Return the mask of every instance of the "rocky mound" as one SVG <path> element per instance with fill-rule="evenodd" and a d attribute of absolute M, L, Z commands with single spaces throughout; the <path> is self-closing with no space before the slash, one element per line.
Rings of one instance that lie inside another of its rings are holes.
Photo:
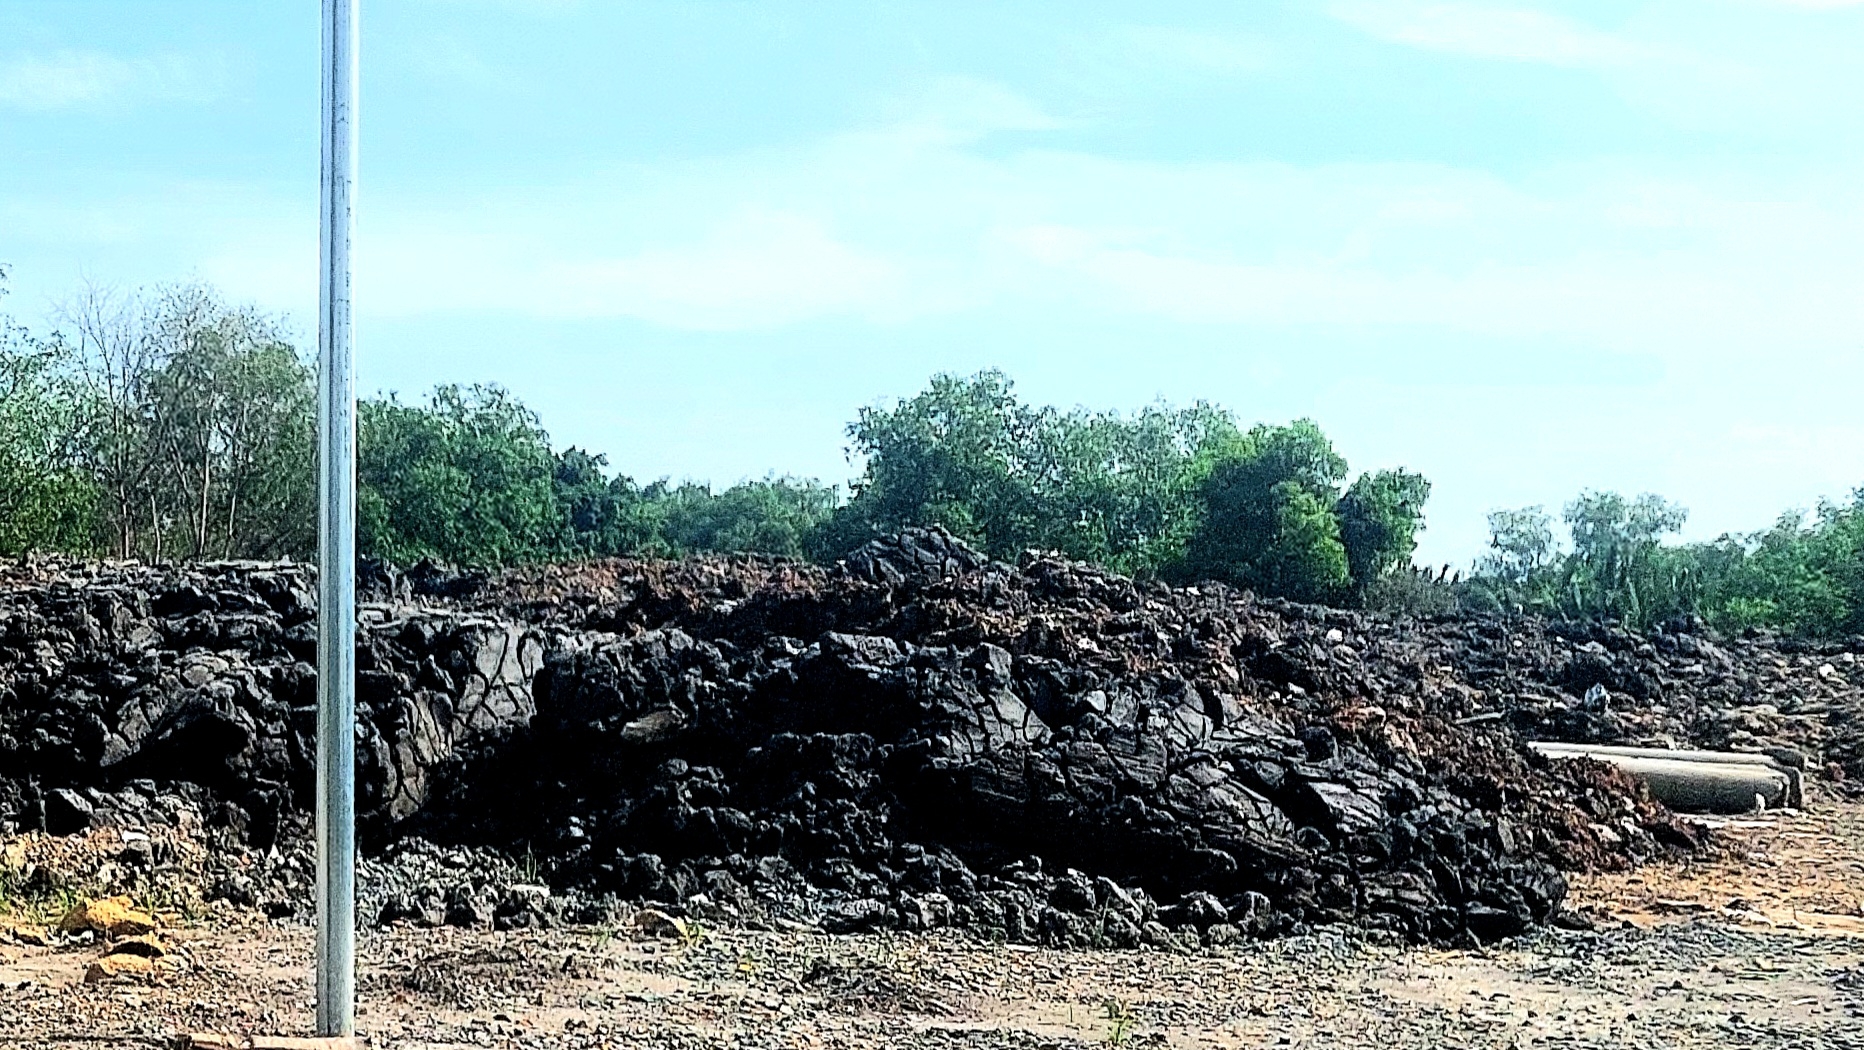
<path fill-rule="evenodd" d="M 1629 784 L 1601 767 L 1540 763 L 1521 746 L 1528 733 L 1567 738 L 1792 742 L 1848 760 L 1832 729 L 1860 707 L 1855 665 L 1835 653 L 1791 653 L 1762 639 L 1721 646 L 1689 632 L 1652 636 L 1504 621 L 1419 622 L 1261 601 L 1218 587 L 1170 590 L 1044 556 L 993 564 L 940 532 L 911 530 L 827 570 L 755 558 L 611 563 L 493 577 L 375 571 L 359 634 L 359 807 L 365 844 L 401 856 L 412 837 L 501 851 L 552 885 L 692 910 L 816 921 L 834 930 L 955 925 L 1010 939 L 1119 946 L 1291 932 L 1316 923 L 1349 923 L 1437 941 L 1495 939 L 1557 916 L 1567 868 L 1626 865 L 1694 838 Z M 313 601 L 308 572 L 288 565 L 221 565 L 178 569 L 56 563 L 12 569 L 0 581 L 0 821 L 59 832 L 161 819 L 161 798 L 198 798 L 213 824 L 254 846 L 300 850 L 311 775 Z M 432 888 L 385 905 L 386 918 L 487 912 L 457 898 L 436 908 Z M 510 893 L 476 886 L 482 904 Z"/>

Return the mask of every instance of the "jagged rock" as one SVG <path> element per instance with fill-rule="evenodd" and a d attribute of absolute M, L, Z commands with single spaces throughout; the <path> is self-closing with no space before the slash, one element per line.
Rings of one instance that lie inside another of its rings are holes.
<path fill-rule="evenodd" d="M 47 793 L 44 804 L 44 824 L 47 832 L 56 835 L 72 834 L 90 827 L 96 808 L 82 795 L 72 789 L 60 788 Z"/>
<path fill-rule="evenodd" d="M 126 954 L 110 954 L 93 961 L 86 970 L 82 981 L 87 984 L 93 984 L 126 981 L 146 980 L 158 972 L 157 960 L 140 955 Z"/>
<path fill-rule="evenodd" d="M 1167 949 L 1175 946 L 1171 931 L 1159 921 L 1148 921 L 1141 926 L 1139 932 L 1139 940 L 1144 946 L 1159 949 Z"/>
<path fill-rule="evenodd" d="M 1622 777 L 1591 765 L 1547 765 L 1521 747 L 1524 738 L 1798 748 L 1815 768 L 1864 780 L 1864 671 L 1849 648 L 1709 637 L 1690 623 L 1639 636 L 1606 626 L 1476 618 L 1412 621 L 1254 599 L 1219 586 L 1170 589 L 1035 552 L 1003 565 L 934 528 L 878 538 L 833 568 L 762 558 L 708 558 L 464 575 L 433 566 L 373 571 L 358 633 L 359 815 L 371 886 L 363 913 L 391 921 L 530 924 L 613 911 L 604 895 L 654 903 L 671 915 L 796 917 L 834 931 L 960 925 L 1023 942 L 1185 945 L 1340 921 L 1445 942 L 1508 936 L 1560 914 L 1566 868 L 1623 866 L 1694 839 Z M 0 825 L 65 832 L 196 819 L 283 860 L 219 879 L 215 894 L 283 914 L 306 909 L 309 867 L 293 867 L 306 831 L 314 755 L 314 581 L 302 566 L 252 564 L 164 568 L 51 562 L 0 570 Z M 517 889 L 543 879 L 559 891 L 541 899 Z"/>
<path fill-rule="evenodd" d="M 470 928 L 491 926 L 496 914 L 496 907 L 490 896 L 471 884 L 459 884 L 448 891 L 445 919 L 446 925 Z"/>
<path fill-rule="evenodd" d="M 92 930 L 111 938 L 135 937 L 153 933 L 156 927 L 154 917 L 134 907 L 128 896 L 117 896 L 83 902 L 73 906 L 60 920 L 58 927 L 61 932 L 74 932 Z"/>

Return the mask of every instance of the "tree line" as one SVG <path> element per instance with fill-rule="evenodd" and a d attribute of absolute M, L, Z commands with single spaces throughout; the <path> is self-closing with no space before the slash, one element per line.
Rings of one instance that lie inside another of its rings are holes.
<path fill-rule="evenodd" d="M 424 559 L 484 567 L 618 555 L 678 556 L 710 550 L 830 561 L 878 534 L 910 524 L 941 524 L 997 558 L 1039 548 L 1176 583 L 1216 580 L 1291 599 L 1425 612 L 1460 610 L 1616 618 L 1641 626 L 1691 614 L 1734 628 L 1765 626 L 1816 634 L 1864 631 L 1864 495 L 1756 534 L 1691 545 L 1671 544 L 1684 512 L 1657 498 L 1585 493 L 1564 511 L 1570 547 L 1556 545 L 1553 518 L 1540 507 L 1492 514 L 1490 553 L 1466 579 L 1412 565 L 1430 482 L 1403 468 L 1354 473 L 1313 421 L 1243 426 L 1230 411 L 1207 402 L 1122 413 L 1028 405 L 1001 372 L 935 377 L 914 397 L 861 409 L 845 431 L 859 474 L 846 487 L 780 476 L 716 489 L 701 483 L 638 482 L 587 449 L 554 447 L 537 414 L 499 386 L 442 386 L 416 401 L 388 394 L 359 402 L 359 541 L 363 555 L 403 564 Z M 55 331 L 35 335 L 0 313 L 0 554 L 44 550 L 151 560 L 310 557 L 315 539 L 313 372 L 276 317 L 227 303 L 209 287 L 185 285 L 132 294 L 90 288 L 60 310 Z"/>
<path fill-rule="evenodd" d="M 1488 611 L 1529 612 L 1558 617 L 1613 619 L 1641 629 L 1680 618 L 1699 618 L 1729 632 L 1761 628 L 1811 636 L 1834 637 L 1864 634 L 1864 488 L 1844 502 L 1823 501 L 1810 515 L 1793 511 L 1779 517 L 1773 527 L 1748 535 L 1725 535 L 1711 542 L 1680 544 L 1668 542 L 1686 522 L 1686 510 L 1651 493 L 1632 498 L 1609 492 L 1585 492 L 1562 509 L 1570 543 L 1556 543 L 1553 516 L 1540 506 L 1491 513 L 1489 553 L 1454 597 L 1462 607 Z"/>

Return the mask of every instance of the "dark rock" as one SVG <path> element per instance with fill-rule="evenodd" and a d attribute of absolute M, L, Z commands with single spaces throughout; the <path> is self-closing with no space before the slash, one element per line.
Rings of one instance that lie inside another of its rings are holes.
<path fill-rule="evenodd" d="M 1521 934 L 1528 930 L 1534 917 L 1524 909 L 1502 909 L 1479 903 L 1473 903 L 1464 908 L 1464 918 L 1469 930 L 1481 941 L 1486 943 Z"/>
<path fill-rule="evenodd" d="M 1097 902 L 1093 883 L 1084 875 L 1077 871 L 1069 870 L 1057 879 L 1049 894 L 1048 901 L 1051 906 L 1065 912 L 1080 914 L 1091 914 L 1096 910 Z"/>
<path fill-rule="evenodd" d="M 801 918 L 838 931 L 960 925 L 1016 940 L 1078 945 L 1206 941 L 1347 922 L 1414 940 L 1498 939 L 1561 915 L 1565 869 L 1626 866 L 1700 841 L 1616 773 L 1540 760 L 1521 747 L 1524 737 L 1798 749 L 1810 765 L 1864 783 L 1864 668 L 1836 648 L 1709 636 L 1685 622 L 1642 637 L 1609 626 L 1465 617 L 1416 622 L 1256 599 L 1216 586 L 1172 590 L 1032 551 L 1012 566 L 988 560 L 940 529 L 875 537 L 835 568 L 746 557 L 550 568 L 496 576 L 429 566 L 374 570 L 358 636 L 358 804 L 369 914 L 397 921 L 541 924 L 601 913 L 611 895 L 697 916 Z M 0 571 L 0 825 L 70 831 L 172 822 L 180 798 L 220 836 L 271 857 L 227 898 L 277 908 L 309 900 L 311 867 L 302 862 L 314 770 L 313 576 L 300 566 L 90 567 L 55 562 Z M 512 887 L 547 881 L 555 889 L 543 903 L 515 900 Z"/>
<path fill-rule="evenodd" d="M 488 896 L 469 883 L 456 886 L 448 892 L 445 915 L 445 924 L 453 926 L 473 928 L 490 926 L 496 915 L 496 908 Z"/>
<path fill-rule="evenodd" d="M 884 901 L 872 899 L 857 899 L 829 905 L 822 910 L 821 926 L 826 932 L 840 934 L 870 931 L 888 925 L 890 910 Z"/>
<path fill-rule="evenodd" d="M 1171 931 L 1164 925 L 1157 921 L 1148 921 L 1141 926 L 1139 932 L 1140 943 L 1147 947 L 1162 949 L 1174 947 L 1176 942 L 1172 938 Z"/>
<path fill-rule="evenodd" d="M 1208 946 L 1215 947 L 1236 943 L 1242 939 L 1243 933 L 1237 926 L 1227 923 L 1218 923 L 1212 925 L 1203 932 L 1204 940 Z"/>
<path fill-rule="evenodd" d="M 1229 917 L 1228 909 L 1212 894 L 1200 891 L 1188 894 L 1175 905 L 1161 912 L 1161 920 L 1171 925 L 1180 927 L 1188 925 L 1201 931 L 1213 925 L 1227 922 Z"/>
<path fill-rule="evenodd" d="M 95 811 L 93 804 L 82 795 L 72 789 L 60 788 L 51 791 L 45 796 L 43 822 L 47 833 L 55 835 L 68 835 L 90 828 Z"/>

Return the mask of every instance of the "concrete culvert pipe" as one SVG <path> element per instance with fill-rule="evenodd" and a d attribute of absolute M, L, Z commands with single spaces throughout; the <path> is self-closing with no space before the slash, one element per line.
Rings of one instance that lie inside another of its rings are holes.
<path fill-rule="evenodd" d="M 1534 742 L 1529 747 L 1554 759 L 1588 758 L 1616 766 L 1647 784 L 1653 797 L 1675 811 L 1724 814 L 1748 813 L 1763 808 L 1797 807 L 1804 804 L 1799 772 L 1766 755 L 1731 752 L 1712 752 Z"/>

